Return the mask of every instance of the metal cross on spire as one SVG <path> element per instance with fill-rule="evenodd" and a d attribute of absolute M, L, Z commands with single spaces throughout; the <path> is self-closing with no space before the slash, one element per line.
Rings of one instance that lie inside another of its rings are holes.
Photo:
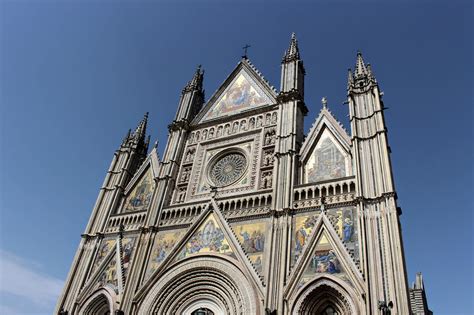
<path fill-rule="evenodd" d="M 244 51 L 244 56 L 243 54 L 242 58 L 247 59 L 248 59 L 247 54 L 248 47 L 249 49 L 251 46 L 247 44 L 243 47 L 242 48 Z"/>

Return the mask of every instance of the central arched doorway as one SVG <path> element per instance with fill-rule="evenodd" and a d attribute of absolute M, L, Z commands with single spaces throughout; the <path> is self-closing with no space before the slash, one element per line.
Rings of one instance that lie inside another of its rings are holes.
<path fill-rule="evenodd" d="M 259 298 L 256 292 L 256 288 L 251 284 L 245 274 L 231 259 L 204 255 L 188 259 L 184 259 L 170 269 L 158 279 L 143 299 L 138 309 L 138 314 L 165 314 L 206 315 L 259 314 Z"/>
<path fill-rule="evenodd" d="M 224 311 L 219 304 L 209 299 L 202 299 L 193 302 L 188 305 L 183 312 L 183 315 L 224 315 L 225 313 Z"/>
<path fill-rule="evenodd" d="M 347 286 L 331 279 L 323 278 L 310 283 L 300 291 L 293 306 L 291 314 L 314 315 L 344 315 L 349 314 L 354 315 L 359 314 L 357 304 L 354 299 L 355 297 L 354 292 Z"/>
<path fill-rule="evenodd" d="M 196 310 L 191 313 L 191 315 L 215 315 L 215 313 L 211 310 L 207 308 L 200 308 Z"/>

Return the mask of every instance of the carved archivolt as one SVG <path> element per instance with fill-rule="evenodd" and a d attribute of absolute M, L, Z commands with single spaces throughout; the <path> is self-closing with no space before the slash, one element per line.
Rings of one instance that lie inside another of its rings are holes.
<path fill-rule="evenodd" d="M 359 314 L 359 309 L 354 294 L 345 284 L 344 287 L 333 279 L 325 278 L 319 278 L 308 284 L 304 287 L 293 301 L 291 310 L 291 314 L 320 314 L 326 307 L 330 307 L 337 311 L 338 314 L 351 314 L 355 315 Z"/>
<path fill-rule="evenodd" d="M 77 314 L 82 315 L 110 314 L 113 314 L 115 311 L 116 297 L 114 292 L 105 288 L 101 288 L 95 292 L 88 298 L 81 305 Z"/>
<path fill-rule="evenodd" d="M 211 308 L 219 309 L 221 314 L 258 314 L 258 308 L 257 293 L 241 270 L 227 259 L 211 256 L 201 256 L 183 260 L 160 277 L 145 297 L 138 310 L 138 314 L 178 314 L 189 313 L 193 311 L 193 305 L 207 305 Z"/>

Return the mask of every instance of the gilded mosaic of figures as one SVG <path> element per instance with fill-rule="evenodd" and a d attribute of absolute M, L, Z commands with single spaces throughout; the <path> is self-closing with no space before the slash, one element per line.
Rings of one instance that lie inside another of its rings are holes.
<path fill-rule="evenodd" d="M 139 182 L 133 189 L 129 195 L 126 199 L 124 205 L 124 211 L 127 212 L 145 210 L 148 206 L 151 200 L 155 185 L 151 175 L 151 171 L 149 169 L 145 174 L 140 180 Z"/>

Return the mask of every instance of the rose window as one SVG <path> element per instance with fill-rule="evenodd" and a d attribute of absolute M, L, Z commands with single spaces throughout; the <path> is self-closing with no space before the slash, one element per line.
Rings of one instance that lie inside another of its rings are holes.
<path fill-rule="evenodd" d="M 218 159 L 211 165 L 209 173 L 209 178 L 216 186 L 220 187 L 229 185 L 233 183 L 239 179 L 244 173 L 246 169 L 247 164 L 247 160 L 245 156 L 241 153 L 237 152 L 232 152 Z"/>

